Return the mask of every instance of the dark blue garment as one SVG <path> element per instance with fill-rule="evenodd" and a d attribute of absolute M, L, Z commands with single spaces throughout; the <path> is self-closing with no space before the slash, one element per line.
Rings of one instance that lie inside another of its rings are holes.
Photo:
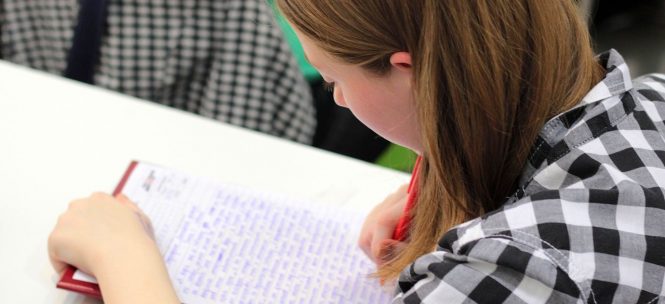
<path fill-rule="evenodd" d="M 107 11 L 107 0 L 80 0 L 80 9 L 77 24 L 74 33 L 72 45 L 67 57 L 67 65 L 63 76 L 79 81 L 92 84 L 94 79 L 94 75 L 95 67 L 99 59 L 101 41 L 106 21 Z"/>

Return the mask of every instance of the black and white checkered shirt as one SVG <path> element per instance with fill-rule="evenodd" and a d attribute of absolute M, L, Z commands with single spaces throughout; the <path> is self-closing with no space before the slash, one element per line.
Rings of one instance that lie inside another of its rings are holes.
<path fill-rule="evenodd" d="M 100 86 L 266 133 L 310 144 L 315 128 L 315 116 L 311 94 L 283 37 L 280 29 L 275 23 L 271 10 L 263 0 L 108 0 L 108 16 L 105 35 L 102 39 L 100 59 L 93 81 Z M 0 0 L 0 58 L 60 75 L 65 70 L 67 53 L 71 45 L 79 7 L 78 0 Z"/>
<path fill-rule="evenodd" d="M 404 271 L 399 279 L 395 303 L 656 303 L 665 299 L 665 186 L 665 75 L 650 75 L 631 81 L 627 66 L 617 51 L 611 51 L 599 57 L 608 70 L 605 79 L 591 90 L 579 106 L 550 120 L 543 128 L 522 178 L 520 190 L 501 209 L 456 227 L 445 234 L 438 244 L 438 250 L 420 258 Z"/>

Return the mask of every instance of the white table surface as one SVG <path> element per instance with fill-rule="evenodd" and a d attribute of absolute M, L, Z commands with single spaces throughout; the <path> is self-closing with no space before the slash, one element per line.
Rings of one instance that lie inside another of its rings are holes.
<path fill-rule="evenodd" d="M 322 204 L 332 204 L 364 211 L 379 202 L 399 185 L 408 181 L 407 175 L 348 158 L 230 126 L 190 114 L 0 61 L 0 274 L 0 303 L 73 303 L 94 302 L 81 296 L 54 288 L 57 277 L 50 267 L 46 250 L 47 238 L 58 217 L 72 199 L 89 195 L 92 191 L 111 191 L 132 158 L 183 170 L 193 174 L 269 191 L 276 191 Z"/>

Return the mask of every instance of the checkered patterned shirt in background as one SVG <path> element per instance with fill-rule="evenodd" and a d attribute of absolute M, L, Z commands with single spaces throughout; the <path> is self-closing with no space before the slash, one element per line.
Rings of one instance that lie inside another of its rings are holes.
<path fill-rule="evenodd" d="M 631 81 L 627 66 L 619 54 L 613 50 L 598 57 L 607 69 L 607 75 L 583 100 L 579 106 L 550 120 L 543 128 L 521 179 L 519 190 L 499 210 L 451 229 L 439 242 L 437 251 L 423 256 L 404 271 L 399 279 L 395 303 L 657 303 L 665 298 L 665 122 L 665 75 L 650 75 Z"/>
<path fill-rule="evenodd" d="M 106 33 L 102 41 L 100 60 L 95 76 L 95 83 L 99 86 L 259 131 L 304 143 L 310 143 L 315 129 L 315 114 L 310 90 L 302 76 L 279 27 L 275 25 L 271 9 L 263 0 L 137 0 L 131 1 L 109 0 Z M 20 64 L 61 75 L 65 69 L 67 53 L 72 44 L 72 38 L 78 14 L 78 0 L 0 0 L 0 58 Z"/>

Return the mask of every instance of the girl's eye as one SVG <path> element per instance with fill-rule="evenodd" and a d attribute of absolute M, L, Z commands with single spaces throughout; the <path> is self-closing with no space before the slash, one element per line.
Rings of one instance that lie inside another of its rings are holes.
<path fill-rule="evenodd" d="M 323 86 L 326 91 L 333 92 L 335 87 L 335 82 L 330 82 L 324 81 L 323 84 Z"/>

